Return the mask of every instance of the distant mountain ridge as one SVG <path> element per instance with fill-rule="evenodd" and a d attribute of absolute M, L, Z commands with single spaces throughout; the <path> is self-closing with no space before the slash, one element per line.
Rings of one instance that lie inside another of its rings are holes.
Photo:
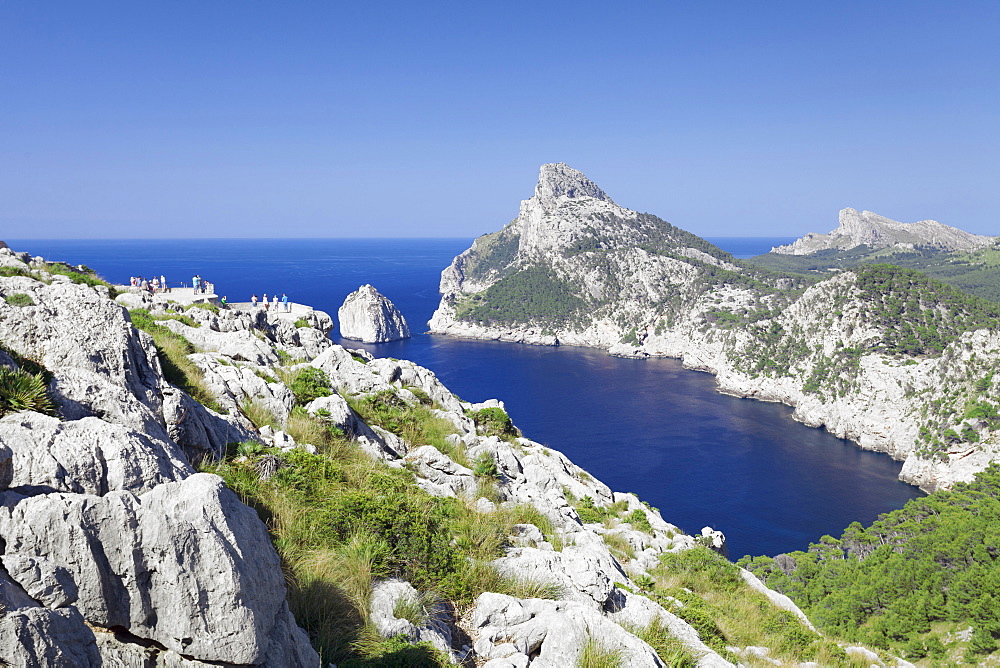
<path fill-rule="evenodd" d="M 973 234 L 932 220 L 904 223 L 895 221 L 867 210 L 860 212 L 852 208 L 845 208 L 839 212 L 839 226 L 828 234 L 810 233 L 790 244 L 772 248 L 772 253 L 791 255 L 809 255 L 827 249 L 849 250 L 862 246 L 876 249 L 898 246 L 908 248 L 925 247 L 946 251 L 968 251 L 988 246 L 997 241 L 996 237 Z"/>

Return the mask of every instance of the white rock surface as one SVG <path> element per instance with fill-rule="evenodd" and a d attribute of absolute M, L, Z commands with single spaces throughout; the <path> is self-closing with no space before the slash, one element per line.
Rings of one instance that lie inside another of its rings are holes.
<path fill-rule="evenodd" d="M 28 592 L 45 588 L 63 572 L 77 589 L 76 609 L 91 623 L 107 628 L 121 627 L 179 653 L 203 661 L 257 664 L 280 652 L 310 656 L 308 639 L 295 625 L 285 603 L 284 582 L 279 562 L 266 530 L 254 511 L 242 505 L 215 475 L 195 474 L 180 482 L 162 484 L 139 496 L 127 491 L 110 492 L 103 496 L 55 493 L 25 498 L 7 491 L 0 498 L 0 534 L 5 540 L 4 565 L 46 561 L 46 569 L 20 568 L 11 573 Z"/>
<path fill-rule="evenodd" d="M 514 665 L 524 665 L 524 658 L 531 657 L 530 664 L 533 668 L 560 668 L 576 665 L 581 650 L 589 639 L 603 647 L 622 651 L 622 665 L 659 667 L 663 665 L 651 647 L 594 609 L 578 602 L 535 599 L 519 599 L 501 594 L 485 593 L 477 599 L 471 622 L 471 628 L 476 637 L 474 648 L 477 655 L 491 660 L 504 659 Z"/>
<path fill-rule="evenodd" d="M 373 585 L 370 606 L 372 622 L 380 635 L 387 638 L 402 635 L 414 642 L 428 642 L 437 649 L 451 657 L 453 663 L 457 663 L 457 658 L 452 649 L 452 636 L 447 609 L 441 602 L 421 597 L 419 592 L 407 582 L 397 579 L 390 579 L 377 582 Z M 401 598 L 423 608 L 425 619 L 417 625 L 408 620 L 395 617 L 394 610 Z"/>
<path fill-rule="evenodd" d="M 828 249 L 848 250 L 863 245 L 876 249 L 894 246 L 901 246 L 912 248 L 916 246 L 929 247 L 945 251 L 968 250 L 989 246 L 996 241 L 996 237 L 977 235 L 930 220 L 926 220 L 913 223 L 903 223 L 889 219 L 869 211 L 859 212 L 851 207 L 840 210 L 838 227 L 827 234 L 810 233 L 790 244 L 772 248 L 772 253 L 794 255 L 807 255 Z"/>
<path fill-rule="evenodd" d="M 410 338 L 410 330 L 402 314 L 390 301 L 369 284 L 365 284 L 347 297 L 338 312 L 342 337 L 370 343 L 379 343 Z"/>
<path fill-rule="evenodd" d="M 5 480 L 0 475 L 0 486 L 13 488 L 22 493 L 34 491 L 75 493 L 102 496 L 113 491 L 127 491 L 142 494 L 163 483 L 180 481 L 194 472 L 176 445 L 170 441 L 131 431 L 124 427 L 91 417 L 75 421 L 66 421 L 32 412 L 19 412 L 0 419 L 0 442 L 12 452 L 12 475 Z"/>

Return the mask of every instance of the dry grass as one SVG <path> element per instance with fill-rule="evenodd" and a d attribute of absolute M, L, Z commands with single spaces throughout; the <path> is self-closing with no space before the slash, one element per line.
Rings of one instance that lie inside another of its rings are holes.
<path fill-rule="evenodd" d="M 242 402 L 240 408 L 243 414 L 259 429 L 265 426 L 269 426 L 275 429 L 279 428 L 280 423 L 276 416 L 262 404 L 255 399 L 249 398 Z"/>
<path fill-rule="evenodd" d="M 602 534 L 602 538 L 614 556 L 621 562 L 632 561 L 635 557 L 635 552 L 633 546 L 620 533 L 610 533 L 606 534 Z"/>
<path fill-rule="evenodd" d="M 578 668 L 619 668 L 624 665 L 626 651 L 620 648 L 606 648 L 591 636 L 581 648 L 576 664 Z"/>

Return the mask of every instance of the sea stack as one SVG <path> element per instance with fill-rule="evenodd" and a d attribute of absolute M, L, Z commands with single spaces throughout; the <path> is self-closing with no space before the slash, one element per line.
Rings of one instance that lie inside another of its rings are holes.
<path fill-rule="evenodd" d="M 347 297 L 338 312 L 342 337 L 369 343 L 380 343 L 410 338 L 411 334 L 404 317 L 391 301 L 381 294 L 371 285 L 365 284 Z"/>

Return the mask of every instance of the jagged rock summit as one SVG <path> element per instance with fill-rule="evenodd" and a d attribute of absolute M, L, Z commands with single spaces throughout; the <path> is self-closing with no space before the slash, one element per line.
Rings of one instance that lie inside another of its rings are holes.
<path fill-rule="evenodd" d="M 411 338 L 410 330 L 402 314 L 393 303 L 369 284 L 365 284 L 347 297 L 338 311 L 342 337 L 369 343 L 379 343 Z"/>
<path fill-rule="evenodd" d="M 826 249 L 849 250 L 863 245 L 875 249 L 897 246 L 909 248 L 928 247 L 944 251 L 966 251 L 988 246 L 996 241 L 996 237 L 973 234 L 932 220 L 926 220 L 913 223 L 904 223 L 892 220 L 869 211 L 859 212 L 851 207 L 839 211 L 839 226 L 828 234 L 810 233 L 790 244 L 772 248 L 771 253 L 790 255 L 809 255 Z"/>

